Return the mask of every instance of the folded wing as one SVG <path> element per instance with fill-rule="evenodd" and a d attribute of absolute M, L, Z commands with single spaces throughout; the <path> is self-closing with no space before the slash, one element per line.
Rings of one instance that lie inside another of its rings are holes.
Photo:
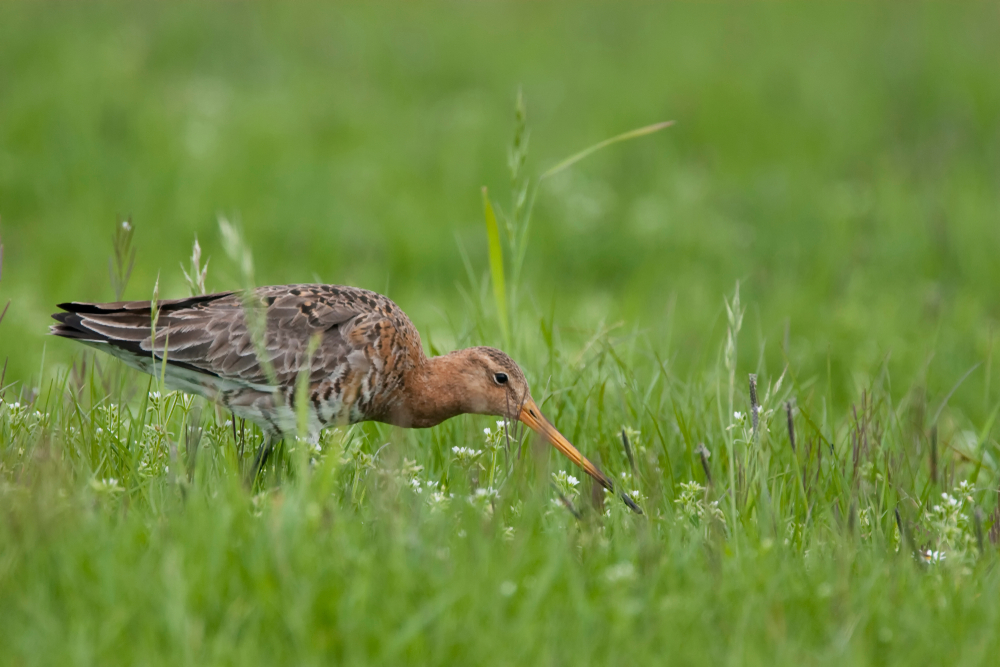
<path fill-rule="evenodd" d="M 173 367 L 259 389 L 294 385 L 299 374 L 307 365 L 311 383 L 330 376 L 354 349 L 350 334 L 352 321 L 367 310 L 362 303 L 343 288 L 313 285 L 291 285 L 260 288 L 250 293 L 228 292 L 158 302 L 154 332 L 153 310 L 149 301 L 105 303 L 67 303 L 58 305 L 63 311 L 52 316 L 60 323 L 51 327 L 51 333 L 103 348 L 147 371 L 153 357 Z M 310 357 L 310 340 L 315 338 L 318 345 Z"/>

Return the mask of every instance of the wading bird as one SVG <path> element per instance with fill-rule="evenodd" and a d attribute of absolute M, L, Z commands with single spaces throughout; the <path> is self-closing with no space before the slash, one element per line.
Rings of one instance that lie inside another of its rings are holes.
<path fill-rule="evenodd" d="M 610 492 L 615 490 L 612 480 L 587 459 L 542 415 L 517 364 L 506 354 L 491 347 L 473 347 L 434 357 L 425 356 L 418 331 L 403 311 L 387 297 L 368 290 L 336 285 L 303 284 L 257 288 L 249 292 L 226 292 L 175 300 L 147 301 L 60 304 L 50 333 L 85 343 L 117 357 L 133 368 L 163 378 L 169 388 L 200 395 L 259 425 L 265 435 L 253 469 L 254 478 L 278 440 L 297 434 L 299 423 L 296 399 L 305 384 L 307 436 L 314 441 L 325 427 L 365 421 L 377 421 L 408 428 L 427 428 L 464 413 L 492 415 L 522 422 L 543 437 Z M 629 508 L 642 512 L 626 494 L 621 494 Z"/>

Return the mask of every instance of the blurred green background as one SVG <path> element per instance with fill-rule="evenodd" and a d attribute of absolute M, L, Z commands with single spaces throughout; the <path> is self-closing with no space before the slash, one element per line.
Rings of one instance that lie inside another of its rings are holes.
<path fill-rule="evenodd" d="M 4 247 L 0 303 L 12 302 L 0 329 L 0 363 L 8 359 L 0 410 L 0 664 L 261 664 L 297 663 L 579 664 L 675 660 L 716 664 L 992 664 L 998 619 L 996 418 L 1000 384 L 993 353 L 1000 314 L 1000 10 L 997 3 L 394 3 L 0 3 L 0 232 Z M 645 496 L 648 522 L 635 520 L 619 502 L 577 521 L 551 496 L 546 459 L 569 465 L 549 450 L 532 450 L 494 505 L 452 447 L 483 447 L 485 416 L 404 433 L 377 425 L 330 433 L 316 462 L 288 477 L 248 492 L 224 414 L 209 414 L 201 453 L 182 421 L 202 414 L 130 400 L 96 372 L 45 392 L 83 349 L 44 335 L 56 302 L 115 298 L 107 269 L 113 228 L 130 215 L 139 252 L 126 298 L 177 297 L 188 294 L 181 270 L 196 234 L 210 260 L 208 286 L 222 291 L 242 283 L 219 238 L 218 216 L 239 220 L 254 252 L 257 283 L 323 280 L 385 291 L 411 315 L 430 349 L 502 341 L 490 294 L 481 186 L 509 208 L 511 181 L 507 163 L 519 88 L 527 101 L 530 145 L 527 170 L 536 175 L 586 146 L 635 127 L 674 119 L 665 131 L 605 149 L 540 185 L 512 346 L 547 413 L 584 453 Z M 723 302 L 739 280 L 746 311 L 734 373 L 720 360 L 727 320 Z M 765 410 L 760 434 L 725 410 L 748 410 L 746 373 L 759 372 Z M 630 427 L 638 462 L 627 465 L 617 434 Z M 783 428 L 785 400 L 801 438 L 795 451 Z M 794 376 L 774 389 L 786 362 Z"/>
<path fill-rule="evenodd" d="M 258 283 L 323 280 L 387 291 L 439 349 L 455 344 L 461 286 L 468 287 L 460 244 L 478 272 L 487 268 L 480 186 L 507 202 L 510 179 L 506 164 L 516 91 L 523 86 L 531 132 L 529 168 L 536 173 L 589 144 L 640 125 L 673 118 L 678 124 L 664 132 L 601 152 L 542 186 L 526 266 L 528 292 L 540 313 L 554 307 L 558 327 L 586 332 L 619 320 L 640 332 L 680 370 L 716 357 L 724 322 L 723 298 L 740 279 L 747 311 L 740 364 L 780 369 L 786 356 L 799 376 L 827 376 L 838 398 L 848 401 L 888 355 L 894 388 L 920 384 L 941 395 L 974 363 L 986 362 L 953 397 L 952 404 L 981 417 L 989 401 L 992 350 L 999 308 L 997 253 L 1000 243 L 1000 15 L 995 4 L 598 4 L 475 3 L 386 5 L 2 4 L 0 14 L 0 228 L 5 248 L 0 298 L 13 302 L 0 330 L 0 356 L 10 357 L 6 379 L 37 382 L 44 349 L 46 368 L 68 363 L 79 350 L 44 336 L 49 315 L 60 300 L 113 300 L 108 271 L 112 227 L 126 215 L 134 221 L 139 255 L 126 298 L 148 299 L 158 274 L 163 297 L 187 294 L 180 268 L 196 234 L 210 257 L 209 288 L 237 287 L 236 273 L 222 251 L 216 221 L 220 213 L 241 221 L 254 250 Z"/>

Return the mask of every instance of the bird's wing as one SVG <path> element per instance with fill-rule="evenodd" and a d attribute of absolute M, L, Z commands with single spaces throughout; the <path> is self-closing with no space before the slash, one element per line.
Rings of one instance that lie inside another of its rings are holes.
<path fill-rule="evenodd" d="M 374 293 L 352 288 L 321 285 L 289 285 L 258 288 L 249 293 L 230 292 L 158 302 L 154 333 L 150 301 L 100 304 L 82 303 L 59 304 L 65 312 L 52 315 L 60 324 L 52 327 L 52 333 L 90 343 L 107 343 L 135 356 L 148 357 L 155 351 L 156 359 L 200 373 L 258 387 L 292 386 L 301 371 L 307 367 L 311 382 L 333 374 L 359 343 L 350 335 L 354 319 L 367 320 L 379 315 Z M 318 345 L 310 356 L 310 340 L 315 338 Z"/>

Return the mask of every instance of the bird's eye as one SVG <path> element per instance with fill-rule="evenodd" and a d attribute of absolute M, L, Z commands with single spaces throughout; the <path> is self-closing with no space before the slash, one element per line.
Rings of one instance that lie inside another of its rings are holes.
<path fill-rule="evenodd" d="M 503 373 L 496 373 L 494 377 L 495 381 L 499 384 L 503 384 L 507 383 L 508 379 L 507 374 Z"/>

